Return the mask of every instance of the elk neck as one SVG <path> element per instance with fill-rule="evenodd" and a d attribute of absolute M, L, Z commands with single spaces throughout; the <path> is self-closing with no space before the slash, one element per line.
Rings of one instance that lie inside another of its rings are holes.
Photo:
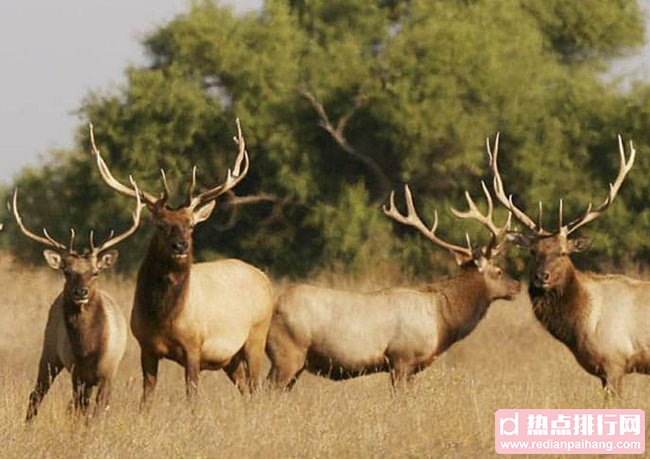
<path fill-rule="evenodd" d="M 545 328 L 556 338 L 573 350 L 577 345 L 579 327 L 587 311 L 589 301 L 588 296 L 579 279 L 579 273 L 572 264 L 559 283 L 550 289 L 537 288 L 532 282 L 529 286 L 529 294 L 531 298 L 535 315 Z"/>
<path fill-rule="evenodd" d="M 161 322 L 173 318 L 178 311 L 183 307 L 189 291 L 189 285 L 193 254 L 190 248 L 187 257 L 180 262 L 174 258 L 162 237 L 157 231 L 152 240 L 145 258 L 138 274 L 136 296 L 138 305 L 143 308 L 149 318 L 154 321 Z"/>
<path fill-rule="evenodd" d="M 107 318 L 100 292 L 96 287 L 90 294 L 88 303 L 82 305 L 75 303 L 71 297 L 63 291 L 62 297 L 63 315 L 66 329 L 73 353 L 77 359 L 85 360 L 98 358 L 103 344 L 103 333 Z"/>
<path fill-rule="evenodd" d="M 487 288 L 483 276 L 476 267 L 470 266 L 461 268 L 460 273 L 451 279 L 430 285 L 428 289 L 438 297 L 440 312 L 446 324 L 447 338 L 450 344 L 464 337 L 471 332 L 485 315 L 491 302 L 487 295 Z"/>

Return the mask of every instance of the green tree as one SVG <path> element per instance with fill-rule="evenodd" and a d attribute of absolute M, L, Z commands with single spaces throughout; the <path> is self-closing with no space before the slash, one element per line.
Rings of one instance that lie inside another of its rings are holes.
<path fill-rule="evenodd" d="M 146 190 L 158 191 L 158 169 L 165 168 L 181 194 L 192 165 L 198 165 L 200 182 L 207 186 L 222 180 L 236 152 L 232 141 L 235 116 L 241 119 L 252 163 L 249 177 L 217 208 L 216 216 L 196 231 L 199 259 L 235 255 L 281 275 L 304 276 L 316 269 L 342 265 L 359 272 L 378 263 L 401 263 L 422 276 L 451 265 L 450 257 L 384 218 L 380 209 L 390 190 L 410 182 L 423 218 L 440 209 L 442 236 L 458 241 L 466 229 L 476 239 L 486 241 L 485 231 L 450 218 L 447 206 L 463 207 L 464 188 L 479 197 L 481 178 L 487 178 L 484 139 L 501 130 L 501 166 L 509 189 L 528 211 L 541 199 L 552 216 L 559 196 L 566 197 L 566 215 L 581 212 L 589 201 L 602 199 L 617 166 L 616 132 L 639 139 L 637 165 L 614 208 L 589 231 L 597 240 L 594 260 L 625 261 L 648 253 L 644 236 L 650 222 L 643 203 L 646 139 L 648 89 L 642 86 L 627 94 L 604 82 L 599 72 L 611 57 L 624 54 L 643 41 L 643 18 L 637 2 L 488 0 L 431 2 L 427 0 L 267 0 L 261 12 L 238 15 L 214 2 L 197 2 L 171 22 L 153 31 L 143 42 L 150 56 L 150 66 L 127 69 L 127 83 L 117 91 L 90 94 L 80 105 L 81 119 L 94 122 L 99 145 L 116 176 L 125 179 L 131 172 Z M 38 190 L 62 197 L 55 205 L 26 202 L 25 211 L 53 224 L 56 232 L 66 231 L 60 215 L 88 226 L 117 214 L 127 225 L 129 202 L 104 188 L 90 162 L 86 125 L 78 133 L 79 152 L 63 155 L 41 170 L 27 171 L 16 180 L 27 196 L 39 196 Z M 622 237 L 623 229 L 637 215 L 633 237 Z M 23 254 L 24 241 L 13 235 L 9 243 Z M 131 244 L 141 248 L 148 231 L 144 229 Z M 133 249 L 128 266 L 143 252 Z M 79 212 L 65 213 L 66 205 Z"/>

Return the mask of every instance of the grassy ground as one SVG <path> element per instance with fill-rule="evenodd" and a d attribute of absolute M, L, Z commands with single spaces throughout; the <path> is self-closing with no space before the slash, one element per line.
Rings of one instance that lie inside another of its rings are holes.
<path fill-rule="evenodd" d="M 494 412 L 500 408 L 603 408 L 599 381 L 583 372 L 566 349 L 548 335 L 534 319 L 525 293 L 514 302 L 496 302 L 484 320 L 470 336 L 447 352 L 437 363 L 416 377 L 415 385 L 404 392 L 392 397 L 387 375 L 375 375 L 337 383 L 303 374 L 292 394 L 277 394 L 265 391 L 249 399 L 241 398 L 222 372 L 204 372 L 201 381 L 201 402 L 191 411 L 184 402 L 183 370 L 175 364 L 162 363 L 154 407 L 149 414 L 138 414 L 141 381 L 137 344 L 132 337 L 115 383 L 109 415 L 90 423 L 74 422 L 66 413 L 71 394 L 69 373 L 63 371 L 46 398 L 36 421 L 28 428 L 23 422 L 28 396 L 35 378 L 48 305 L 62 286 L 62 280 L 45 268 L 33 272 L 5 264 L 0 269 L 0 356 L 4 371 L 0 373 L 0 457 L 199 457 L 492 457 L 494 453 Z M 633 375 L 625 378 L 625 398 L 614 405 L 626 408 L 650 408 L 650 378 Z M 124 306 L 125 315 L 130 308 L 133 282 L 107 278 L 102 285 Z"/>

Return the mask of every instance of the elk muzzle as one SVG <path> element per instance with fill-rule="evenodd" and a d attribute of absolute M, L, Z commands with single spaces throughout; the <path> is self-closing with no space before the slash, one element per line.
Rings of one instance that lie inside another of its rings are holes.
<path fill-rule="evenodd" d="M 171 243 L 171 247 L 173 256 L 177 258 L 184 258 L 188 255 L 189 245 L 187 241 L 182 240 L 180 241 L 175 241 Z"/>
<path fill-rule="evenodd" d="M 549 282 L 551 275 L 547 270 L 543 269 L 539 269 L 534 272 L 533 278 L 533 282 L 536 287 L 541 288 L 549 288 Z"/>
<path fill-rule="evenodd" d="M 74 303 L 80 305 L 84 305 L 88 303 L 90 299 L 90 289 L 83 287 L 78 287 L 73 289 L 72 295 Z"/>

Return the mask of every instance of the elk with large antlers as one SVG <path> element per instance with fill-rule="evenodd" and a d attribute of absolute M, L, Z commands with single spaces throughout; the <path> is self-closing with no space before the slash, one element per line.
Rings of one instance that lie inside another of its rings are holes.
<path fill-rule="evenodd" d="M 487 247 L 479 248 L 465 247 L 447 243 L 436 234 L 438 219 L 436 213 L 434 225 L 430 230 L 417 215 L 410 190 L 404 187 L 408 213 L 404 216 L 396 209 L 392 192 L 389 207 L 384 209 L 385 214 L 403 224 L 416 228 L 435 244 L 452 252 L 461 272 L 450 280 L 430 284 L 422 289 L 390 288 L 371 293 L 356 293 L 307 285 L 292 286 L 279 297 L 275 308 L 267 345 L 267 353 L 273 365 L 268 377 L 276 387 L 290 389 L 303 370 L 337 380 L 378 372 L 390 372 L 393 387 L 411 379 L 412 375 L 424 369 L 453 344 L 468 335 L 485 315 L 489 305 L 496 299 L 510 299 L 520 291 L 519 283 L 505 275 L 493 260 L 503 246 L 507 223 L 500 229 L 493 221 L 493 204 L 487 188 L 482 184 L 488 203 L 488 212 L 482 215 L 467 193 L 469 210 L 465 212 L 451 211 L 458 217 L 479 220 L 493 235 Z"/>
<path fill-rule="evenodd" d="M 150 212 L 157 228 L 139 271 L 131 320 L 131 328 L 141 347 L 141 361 L 143 376 L 143 403 L 148 401 L 156 385 L 159 360 L 166 357 L 185 367 L 186 391 L 190 399 L 197 393 L 199 374 L 202 369 L 223 369 L 243 394 L 258 387 L 265 344 L 272 313 L 272 294 L 270 282 L 264 273 L 250 265 L 235 259 L 193 264 L 193 231 L 195 226 L 208 218 L 214 209 L 217 198 L 233 189 L 248 173 L 249 160 L 238 119 L 236 140 L 239 147 L 233 170 L 228 172 L 225 182 L 196 195 L 196 168 L 193 169 L 186 201 L 180 208 L 168 206 L 169 187 L 162 171 L 163 194 L 159 199 L 140 189 L 139 195 Z M 104 182 L 119 193 L 138 199 L 138 194 L 115 179 L 96 146 L 91 124 L 90 131 L 92 151 Z"/>
<path fill-rule="evenodd" d="M 519 246 L 529 249 L 531 256 L 529 292 L 536 317 L 551 334 L 569 348 L 579 363 L 586 371 L 600 379 L 605 390 L 613 395 L 621 395 L 622 378 L 626 373 L 638 372 L 650 374 L 650 331 L 647 325 L 650 321 L 650 284 L 619 275 L 603 275 L 580 271 L 572 263 L 570 254 L 588 249 L 590 241 L 587 237 L 568 238 L 577 229 L 599 217 L 612 204 L 634 162 L 636 152 L 631 141 L 629 158 L 627 158 L 621 137 L 618 137 L 620 160 L 619 172 L 603 203 L 594 209 L 590 203 L 584 214 L 567 223 L 563 224 L 563 203 L 560 199 L 557 229 L 553 231 L 544 230 L 540 203 L 537 223 L 514 204 L 512 197 L 506 194 L 498 166 L 498 133 L 492 150 L 487 139 L 487 150 L 494 179 L 493 184 L 496 197 L 526 228 L 526 233 L 514 232 L 510 235 Z"/>
<path fill-rule="evenodd" d="M 113 247 L 128 238 L 138 229 L 141 213 L 141 204 L 138 198 L 132 226 L 119 236 L 112 235 L 102 244 L 96 247 L 93 231 L 90 235 L 90 248 L 80 252 L 74 249 L 75 232 L 71 229 L 71 239 L 68 246 L 54 239 L 43 229 L 44 237 L 30 231 L 24 224 L 18 210 L 16 189 L 14 194 L 12 208 L 15 219 L 24 236 L 48 247 L 43 253 L 48 265 L 62 272 L 66 278 L 63 290 L 51 305 L 46 326 L 36 385 L 29 398 L 29 404 L 26 420 L 30 420 L 37 414 L 39 406 L 55 378 L 64 367 L 72 374 L 74 408 L 84 413 L 88 409 L 93 389 L 97 386 L 96 411 L 100 412 L 108 407 L 112 379 L 125 352 L 127 336 L 126 322 L 121 310 L 106 292 L 98 288 L 97 281 L 99 274 L 115 264 L 119 252 Z M 132 181 L 135 194 L 139 194 L 137 187 Z"/>

